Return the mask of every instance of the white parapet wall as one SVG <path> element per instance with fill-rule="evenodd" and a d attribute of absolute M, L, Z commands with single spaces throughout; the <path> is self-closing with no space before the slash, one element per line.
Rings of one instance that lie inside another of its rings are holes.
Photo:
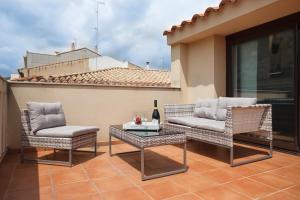
<path fill-rule="evenodd" d="M 115 67 L 127 68 L 128 66 L 128 62 L 126 61 L 121 61 L 108 56 L 99 56 L 101 57 L 89 58 L 89 70 L 92 71 L 103 69 L 105 69 Z"/>
<path fill-rule="evenodd" d="M 1 76 L 0 78 L 0 163 L 3 158 L 7 150 L 7 82 Z"/>
<path fill-rule="evenodd" d="M 163 108 L 164 104 L 181 103 L 180 96 L 180 89 L 155 87 L 151 88 L 135 87 L 128 87 L 124 86 L 120 87 L 85 85 L 57 84 L 10 82 L 10 94 L 8 100 L 8 137 L 8 148 L 15 149 L 20 147 L 21 128 L 20 109 L 25 108 L 28 101 L 45 102 L 61 102 L 66 116 L 67 124 L 72 125 L 92 125 L 100 128 L 98 135 L 98 141 L 108 141 L 108 133 L 110 125 L 121 124 L 132 120 L 133 115 L 138 113 L 143 114 L 150 120 L 152 115 L 153 107 L 153 101 L 158 99 L 158 108 L 161 115 L 162 122 L 164 118 Z"/>

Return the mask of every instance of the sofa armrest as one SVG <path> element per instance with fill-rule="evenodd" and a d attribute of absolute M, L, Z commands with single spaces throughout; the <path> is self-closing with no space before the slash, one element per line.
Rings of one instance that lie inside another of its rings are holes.
<path fill-rule="evenodd" d="M 21 112 L 21 122 L 22 128 L 21 130 L 23 135 L 32 135 L 31 127 L 30 122 L 29 114 L 27 109 L 22 109 Z"/>
<path fill-rule="evenodd" d="M 173 117 L 180 117 L 193 116 L 194 111 L 195 107 L 195 104 L 168 104 L 164 105 L 164 108 L 165 120 L 168 120 L 168 118 Z"/>
<path fill-rule="evenodd" d="M 254 132 L 265 131 L 269 133 L 268 138 L 268 139 L 272 139 L 272 106 L 269 104 L 255 104 L 257 105 L 245 106 L 233 106 L 227 107 L 226 119 L 225 124 L 225 132 L 231 134 L 236 134 L 250 132 Z"/>

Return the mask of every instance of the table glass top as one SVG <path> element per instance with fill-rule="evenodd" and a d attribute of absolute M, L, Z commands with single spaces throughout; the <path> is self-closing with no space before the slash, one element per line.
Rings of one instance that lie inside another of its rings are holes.
<path fill-rule="evenodd" d="M 135 135 L 141 137 L 151 137 L 158 136 L 169 135 L 180 134 L 184 134 L 184 132 L 182 131 L 176 131 L 164 128 L 163 128 L 158 131 L 151 131 L 137 130 L 139 131 L 133 130 L 124 130 L 122 125 L 113 125 L 111 126 L 117 129 L 125 131 L 126 133 Z"/>

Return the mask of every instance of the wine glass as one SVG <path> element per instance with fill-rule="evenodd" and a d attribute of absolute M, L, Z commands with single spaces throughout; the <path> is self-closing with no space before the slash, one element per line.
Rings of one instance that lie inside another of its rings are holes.
<path fill-rule="evenodd" d="M 147 117 L 146 112 L 142 112 L 141 118 L 142 116 L 142 120 L 143 124 L 145 122 L 147 122 Z"/>

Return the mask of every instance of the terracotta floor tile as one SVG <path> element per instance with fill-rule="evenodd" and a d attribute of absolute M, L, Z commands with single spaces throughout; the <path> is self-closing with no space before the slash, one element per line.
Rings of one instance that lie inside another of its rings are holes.
<path fill-rule="evenodd" d="M 84 181 L 88 180 L 88 177 L 83 170 L 83 169 L 78 168 L 78 169 L 70 171 L 59 171 L 52 174 L 53 181 L 55 185 L 66 184 L 76 182 Z"/>
<path fill-rule="evenodd" d="M 113 168 L 106 166 L 108 167 L 91 168 L 87 168 L 85 169 L 89 177 L 89 178 L 94 179 L 99 179 L 107 177 L 111 177 L 118 176 L 119 174 L 119 172 Z"/>
<path fill-rule="evenodd" d="M 263 174 L 254 175 L 256 176 L 251 176 L 250 179 L 255 180 L 273 187 L 280 189 L 284 189 L 294 185 L 296 184 L 294 182 L 290 181 L 286 178 L 279 176 L 266 173 L 261 173 Z"/>
<path fill-rule="evenodd" d="M 300 198 L 300 185 L 299 185 L 292 187 L 284 191 L 291 195 L 297 198 Z"/>
<path fill-rule="evenodd" d="M 95 180 L 94 181 L 100 192 L 105 192 L 119 190 L 132 187 L 134 186 L 129 180 L 129 179 L 123 176 L 117 176 L 110 178 L 106 178 Z"/>
<path fill-rule="evenodd" d="M 296 164 L 300 161 L 299 160 L 298 158 L 294 156 L 280 155 L 274 155 L 273 158 L 269 159 L 269 160 L 271 163 L 275 163 L 281 166 L 287 166 Z"/>
<path fill-rule="evenodd" d="M 39 175 L 30 176 L 27 175 L 23 176 L 13 177 L 8 187 L 8 191 L 22 190 L 27 189 L 36 189 L 40 187 L 50 187 L 51 185 L 50 177 L 49 175 L 45 175 L 37 176 Z"/>
<path fill-rule="evenodd" d="M 157 199 L 162 199 L 169 198 L 173 196 L 182 194 L 187 192 L 188 191 L 181 187 L 176 184 L 169 181 L 165 181 L 167 182 L 157 183 L 151 184 L 143 186 L 142 187 L 152 198 Z"/>
<path fill-rule="evenodd" d="M 300 157 L 275 151 L 272 159 L 257 162 L 236 167 L 229 167 L 229 150 L 204 143 L 191 141 L 188 145 L 187 158 L 189 168 L 188 172 L 145 181 L 141 181 L 140 166 L 140 153 L 135 153 L 109 157 L 108 152 L 108 146 L 100 146 L 96 158 L 91 154 L 78 152 L 74 153 L 74 166 L 69 167 L 54 165 L 35 164 L 30 162 L 20 163 L 18 154 L 8 154 L 0 165 L 0 199 L 2 199 L 1 193 L 7 195 L 5 199 L 87 199 L 91 200 L 120 199 L 124 200 L 157 199 L 166 198 L 170 200 L 203 200 L 212 198 L 219 199 L 242 199 L 246 196 L 250 198 L 281 199 L 299 199 L 300 183 Z M 154 147 L 146 150 L 145 167 L 148 174 L 175 169 L 182 161 L 182 146 L 172 145 Z M 113 146 L 113 152 L 122 152 L 136 149 L 124 144 Z M 27 153 L 34 156 L 52 156 L 53 151 L 42 149 L 36 152 Z M 61 151 L 57 153 L 58 159 L 66 158 L 67 152 Z M 237 152 L 237 158 L 245 152 Z"/>
<path fill-rule="evenodd" d="M 189 170 L 195 171 L 196 172 L 201 173 L 211 170 L 216 169 L 217 167 L 207 163 L 200 161 L 193 161 L 195 162 L 191 162 L 187 165 L 189 166 Z"/>
<path fill-rule="evenodd" d="M 300 166 L 298 165 L 292 165 L 294 166 L 290 166 L 286 167 L 280 169 L 284 170 L 285 169 L 286 170 L 288 174 L 286 175 L 288 175 L 292 173 L 296 175 L 300 175 Z"/>
<path fill-rule="evenodd" d="M 21 190 L 9 192 L 7 194 L 5 200 L 49 200 L 54 199 L 53 196 L 52 192 L 51 187 L 39 187 L 39 188 L 27 190 Z"/>
<path fill-rule="evenodd" d="M 134 173 L 138 171 L 140 171 L 140 166 L 137 166 L 126 163 L 127 164 L 122 164 L 114 165 L 114 167 L 124 172 L 129 173 L 133 172 Z"/>
<path fill-rule="evenodd" d="M 114 191 L 102 193 L 103 197 L 104 200 L 150 200 L 151 198 L 146 195 L 146 194 L 136 187 L 130 187 L 132 188 L 128 188 L 121 190 Z"/>
<path fill-rule="evenodd" d="M 272 194 L 261 199 L 264 200 L 294 200 L 298 199 L 294 197 L 285 192 L 278 192 L 274 194 Z"/>
<path fill-rule="evenodd" d="M 57 199 L 75 199 L 73 198 L 81 199 L 79 198 L 83 199 L 88 195 L 93 195 L 97 193 L 97 191 L 95 187 L 91 182 L 85 181 L 84 182 L 80 182 L 74 183 L 69 184 L 59 185 L 55 187 L 55 195 Z"/>
<path fill-rule="evenodd" d="M 0 199 L 3 199 L 5 193 L 8 187 L 9 183 L 10 180 L 14 170 L 15 166 L 15 164 L 5 164 L 1 163 L 0 166 L 0 195 Z"/>
<path fill-rule="evenodd" d="M 216 200 L 220 199 L 229 200 L 250 200 L 250 198 L 246 197 L 246 196 L 234 191 L 229 189 L 229 188 L 222 186 L 218 186 L 202 191 L 196 193 L 196 194 L 206 200 Z"/>
<path fill-rule="evenodd" d="M 91 168 L 106 167 L 110 167 L 109 161 L 108 161 L 105 159 L 93 159 L 88 161 L 84 163 L 83 162 L 83 166 L 86 168 Z"/>
<path fill-rule="evenodd" d="M 136 173 L 138 174 L 125 174 L 126 177 L 135 184 L 139 186 L 149 185 L 149 184 L 165 182 L 165 181 L 169 181 L 171 176 L 161 177 L 162 178 L 151 179 L 146 181 L 142 181 L 141 178 L 141 177 L 140 173 Z"/>
<path fill-rule="evenodd" d="M 286 167 L 274 170 L 273 170 L 267 173 L 274 174 L 285 177 L 290 181 L 294 182 L 295 183 L 300 184 L 300 170 L 299 166 L 292 166 L 290 167 Z"/>
<path fill-rule="evenodd" d="M 248 165 L 244 165 L 233 167 L 229 166 L 227 167 L 223 167 L 222 169 L 238 174 L 242 176 L 246 176 L 245 177 L 257 174 L 258 173 L 264 172 L 265 170 L 255 165 L 247 164 Z"/>
<path fill-rule="evenodd" d="M 67 166 L 59 165 L 51 165 L 49 166 L 50 170 L 50 174 L 53 174 L 59 172 L 75 172 L 82 169 L 82 165 L 76 165 L 71 167 Z"/>
<path fill-rule="evenodd" d="M 19 162 L 20 160 L 20 158 L 18 154 L 7 154 L 3 159 L 1 163 L 2 164 L 14 164 Z"/>
<path fill-rule="evenodd" d="M 170 180 L 184 188 L 188 191 L 191 192 L 204 190 L 218 185 L 220 184 L 213 180 L 211 178 L 200 174 L 188 173 L 184 173 L 186 174 L 181 174 L 174 176 L 170 176 Z"/>
<path fill-rule="evenodd" d="M 17 166 L 14 172 L 14 176 L 33 176 L 37 175 L 38 176 L 42 175 L 46 175 L 50 173 L 50 169 L 48 165 L 38 164 L 26 163 L 22 163 L 24 164 L 17 165 Z"/>
<path fill-rule="evenodd" d="M 271 159 L 260 161 L 253 163 L 255 165 L 265 170 L 273 170 L 279 168 L 284 166 L 277 163 L 271 161 L 272 157 Z"/>
<path fill-rule="evenodd" d="M 115 156 L 111 156 L 109 159 L 109 162 L 113 164 L 114 165 L 119 165 L 128 164 L 128 160 L 129 159 L 125 160 L 118 156 L 114 155 Z M 135 160 L 132 160 L 133 163 Z"/>
<path fill-rule="evenodd" d="M 226 187 L 232 190 L 243 194 L 249 197 L 253 198 L 257 198 L 265 196 L 276 191 L 277 189 L 250 179 L 245 178 L 243 179 L 237 180 L 232 182 L 225 185 Z"/>
<path fill-rule="evenodd" d="M 170 200 L 200 200 L 200 197 L 197 196 L 191 193 L 187 193 L 187 194 L 180 195 L 167 199 Z"/>
<path fill-rule="evenodd" d="M 232 181 L 234 180 L 242 177 L 243 176 L 239 174 L 228 170 L 222 169 L 219 169 L 212 171 L 202 174 L 205 176 L 207 176 L 213 180 L 219 183 L 223 183 L 227 182 Z"/>

